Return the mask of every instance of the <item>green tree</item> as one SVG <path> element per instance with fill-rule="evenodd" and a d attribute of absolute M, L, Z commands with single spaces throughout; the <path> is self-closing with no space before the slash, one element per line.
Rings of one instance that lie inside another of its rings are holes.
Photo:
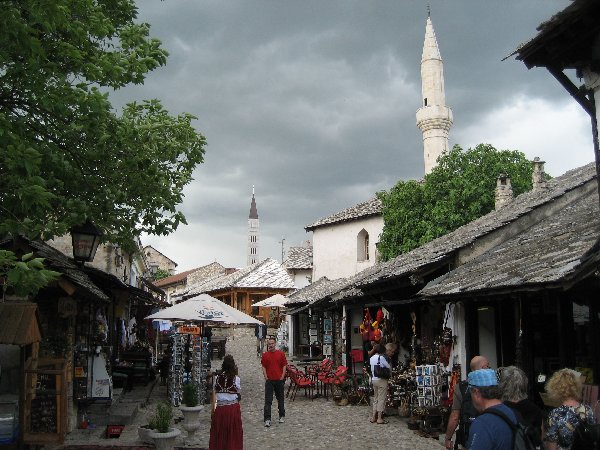
<path fill-rule="evenodd" d="M 388 192 L 380 192 L 378 195 L 383 204 L 384 227 L 379 246 L 380 259 L 388 260 L 424 244 L 492 211 L 495 206 L 495 188 L 498 175 L 506 174 L 510 177 L 514 196 L 532 189 L 532 165 L 520 151 L 498 150 L 488 144 L 479 144 L 475 148 L 464 151 L 457 145 L 449 152 L 441 156 L 436 167 L 421 181 L 401 181 Z"/>
<path fill-rule="evenodd" d="M 152 277 L 153 281 L 158 281 L 158 280 L 166 278 L 170 276 L 170 274 L 167 270 L 159 268 L 153 273 Z"/>
<path fill-rule="evenodd" d="M 0 20 L 0 236 L 21 234 L 45 240 L 66 233 L 72 225 L 82 224 L 89 216 L 105 233 L 104 239 L 131 249 L 134 238 L 142 233 L 164 235 L 173 232 L 186 219 L 177 206 L 183 201 L 183 187 L 191 181 L 194 168 L 203 161 L 205 138 L 192 127 L 193 116 L 188 114 L 170 115 L 156 99 L 127 105 L 119 114 L 109 102 L 109 91 L 133 84 L 142 84 L 147 73 L 166 63 L 167 55 L 159 41 L 150 37 L 148 24 L 136 23 L 137 11 L 133 0 L 56 0 L 49 2 L 0 0 L 1 9 Z"/>

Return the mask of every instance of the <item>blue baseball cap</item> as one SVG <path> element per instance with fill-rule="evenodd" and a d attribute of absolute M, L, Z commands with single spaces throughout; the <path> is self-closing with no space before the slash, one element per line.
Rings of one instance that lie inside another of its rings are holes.
<path fill-rule="evenodd" d="M 469 386 L 478 387 L 494 386 L 498 385 L 498 381 L 495 370 L 491 369 L 481 369 L 470 372 L 468 375 L 468 382 Z"/>

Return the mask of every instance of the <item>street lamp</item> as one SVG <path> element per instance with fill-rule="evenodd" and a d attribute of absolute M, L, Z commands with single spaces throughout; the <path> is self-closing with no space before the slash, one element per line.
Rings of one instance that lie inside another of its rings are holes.
<path fill-rule="evenodd" d="M 103 233 L 99 228 L 88 219 L 83 225 L 73 226 L 71 229 L 73 256 L 75 260 L 84 263 L 93 261 L 101 237 Z"/>

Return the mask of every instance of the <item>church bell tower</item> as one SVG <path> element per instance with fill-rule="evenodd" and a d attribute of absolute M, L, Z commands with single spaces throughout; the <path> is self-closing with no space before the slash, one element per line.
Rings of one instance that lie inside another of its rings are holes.
<path fill-rule="evenodd" d="M 248 221 L 248 230 L 247 253 L 247 265 L 251 265 L 259 261 L 259 256 L 258 252 L 259 246 L 259 221 L 254 191 L 254 187 L 253 185 L 251 203 Z"/>

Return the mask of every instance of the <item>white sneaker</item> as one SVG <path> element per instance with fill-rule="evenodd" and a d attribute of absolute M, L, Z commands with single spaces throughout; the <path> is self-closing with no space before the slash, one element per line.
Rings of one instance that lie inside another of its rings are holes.
<path fill-rule="evenodd" d="M 265 423 L 265 427 L 270 427 L 271 425 L 271 420 L 266 420 Z"/>
<path fill-rule="evenodd" d="M 283 424 L 285 420 L 284 421 L 284 417 L 280 417 L 279 419 L 279 423 L 282 424 Z"/>

